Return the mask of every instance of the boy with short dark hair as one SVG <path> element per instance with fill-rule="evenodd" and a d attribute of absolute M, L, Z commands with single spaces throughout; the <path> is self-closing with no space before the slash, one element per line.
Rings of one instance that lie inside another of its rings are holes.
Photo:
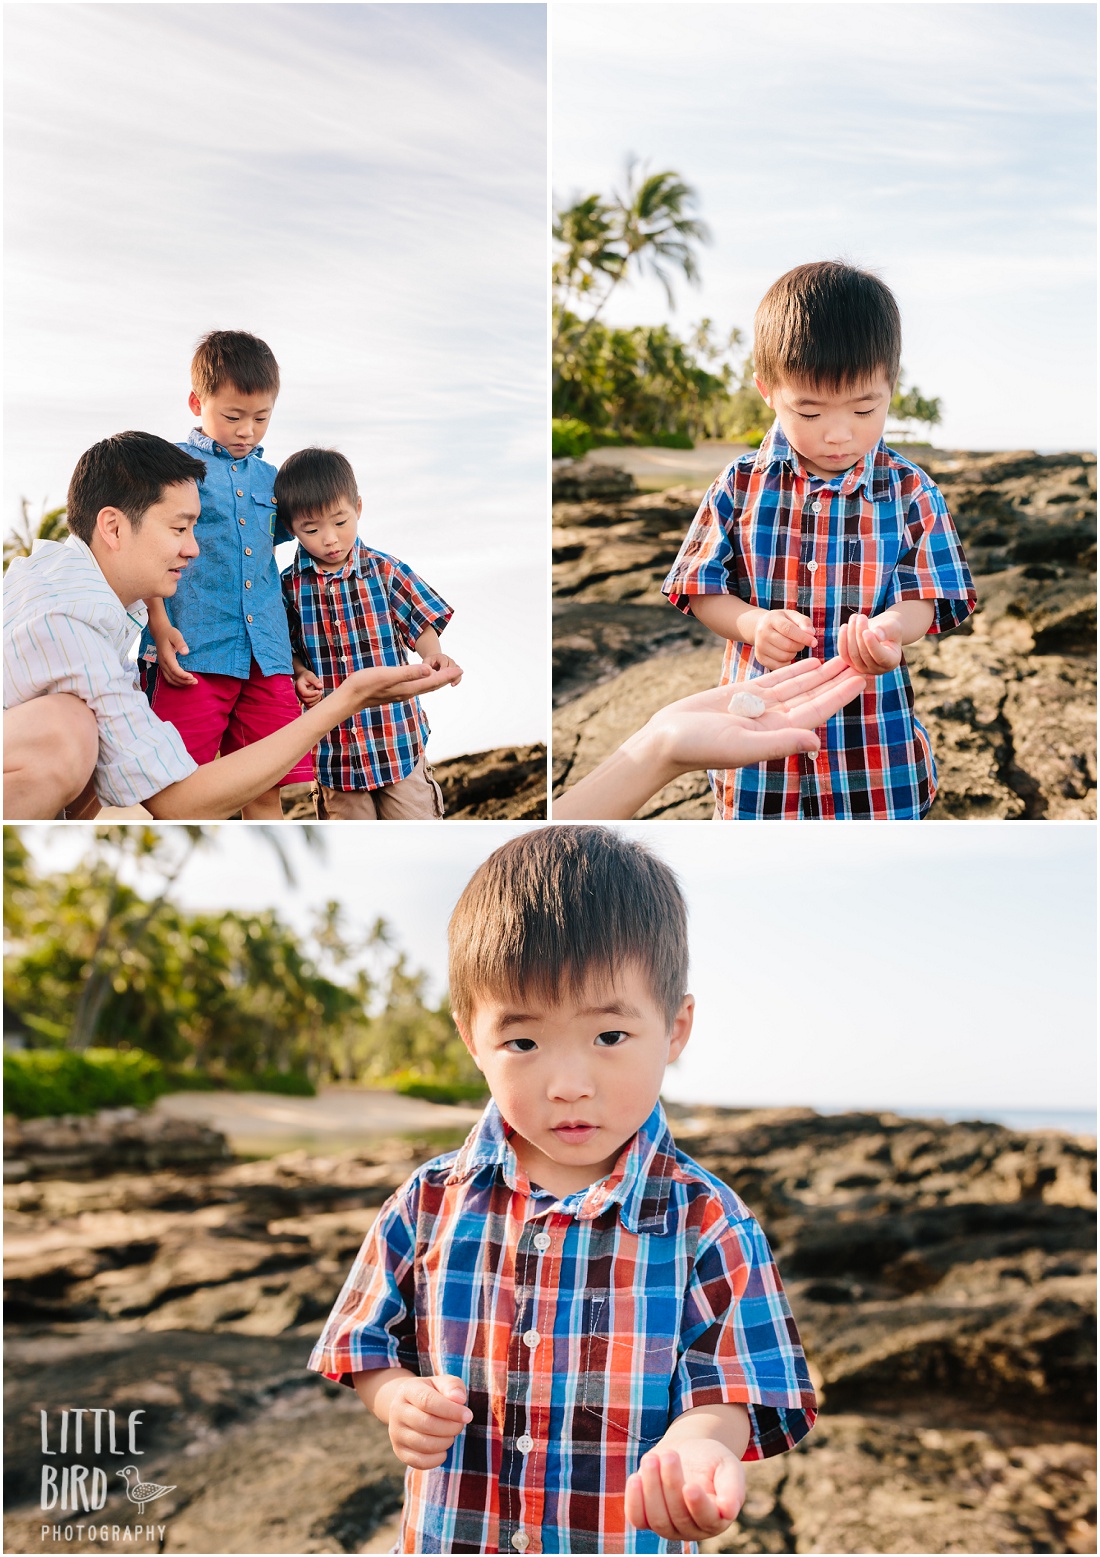
<path fill-rule="evenodd" d="M 299 550 L 281 578 L 293 649 L 296 691 L 308 708 L 356 669 L 405 663 L 408 648 L 437 671 L 456 665 L 440 648 L 439 635 L 452 616 L 452 608 L 402 561 L 367 546 L 357 535 L 362 506 L 352 466 L 338 451 L 309 447 L 289 457 L 280 468 L 274 486 L 281 517 L 298 541 Z M 430 729 L 418 699 L 366 711 L 332 730 L 316 750 L 315 808 L 318 819 L 397 820 L 437 819 L 443 816 L 442 795 L 426 763 L 425 743 Z"/>
<path fill-rule="evenodd" d="M 169 604 L 148 600 L 149 626 L 141 639 L 140 660 L 157 666 L 151 701 L 157 715 L 177 728 L 190 754 L 201 764 L 252 743 L 298 719 L 300 711 L 294 688 L 290 645 L 274 551 L 275 544 L 292 538 L 278 523 L 274 492 L 275 467 L 262 459 L 262 444 L 280 387 L 278 364 L 266 343 L 243 331 L 212 331 L 200 340 L 191 364 L 192 389 L 187 404 L 200 423 L 179 447 L 206 461 L 207 475 L 202 488 L 202 513 L 195 534 L 201 550 Z M 312 780 L 312 762 L 307 755 L 270 790 L 242 810 L 246 820 L 281 819 L 280 785 Z"/>
<path fill-rule="evenodd" d="M 976 607 L 975 588 L 941 492 L 922 470 L 886 446 L 882 436 L 899 369 L 902 331 L 896 300 L 878 277 L 841 263 L 822 262 L 799 266 L 775 282 L 756 311 L 754 342 L 755 383 L 777 419 L 758 451 L 734 461 L 708 491 L 663 588 L 672 603 L 728 640 L 722 682 L 741 683 L 812 652 L 824 660 L 836 655 L 871 680 L 866 692 L 827 724 L 819 757 L 795 756 L 711 775 L 718 819 L 916 819 L 926 815 L 936 794 L 936 769 L 927 734 L 915 716 L 903 645 L 961 625 Z"/>
<path fill-rule="evenodd" d="M 462 1149 L 428 1162 L 382 1206 L 308 1365 L 352 1387 L 388 1429 L 394 1450 L 407 1466 L 401 1552 L 680 1552 L 728 1527 L 745 1497 L 741 1462 L 792 1448 L 811 1428 L 817 1408 L 794 1323 L 764 1233 L 737 1195 L 675 1147 L 658 1097 L 665 1066 L 682 1052 L 690 1034 L 685 905 L 673 873 L 638 843 L 608 828 L 557 826 L 525 832 L 491 854 L 464 890 L 450 922 L 450 983 L 456 1023 L 493 1097 Z"/>

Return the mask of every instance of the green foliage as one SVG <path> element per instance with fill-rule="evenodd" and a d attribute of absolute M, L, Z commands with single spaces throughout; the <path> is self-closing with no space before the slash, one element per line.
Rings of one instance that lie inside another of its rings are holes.
<path fill-rule="evenodd" d="M 916 424 L 930 431 L 933 426 L 939 425 L 942 419 L 942 407 L 940 397 L 924 398 L 917 387 L 904 388 L 904 375 L 899 375 L 899 381 L 890 405 L 890 414 L 902 425 Z"/>
<path fill-rule="evenodd" d="M 167 1089 L 163 1068 L 157 1059 L 137 1049 L 90 1048 L 81 1053 L 65 1050 L 4 1051 L 4 1110 L 24 1118 L 69 1114 L 87 1114 L 101 1108 L 128 1106 L 145 1107 Z"/>
<path fill-rule="evenodd" d="M 70 534 L 65 520 L 66 508 L 62 507 L 42 512 L 37 522 L 31 520 L 28 500 L 21 499 L 21 520 L 4 542 L 3 555 L 4 572 L 16 557 L 29 556 L 36 539 L 64 541 Z"/>
<path fill-rule="evenodd" d="M 592 429 L 588 424 L 576 418 L 562 418 L 554 417 L 552 421 L 552 458 L 564 457 L 579 458 L 594 446 L 595 440 Z"/>
<path fill-rule="evenodd" d="M 446 1104 L 481 1102 L 487 1099 L 489 1094 L 483 1078 L 478 1082 L 432 1082 L 423 1080 L 415 1073 L 404 1072 L 390 1078 L 390 1084 L 397 1093 L 431 1102 Z"/>

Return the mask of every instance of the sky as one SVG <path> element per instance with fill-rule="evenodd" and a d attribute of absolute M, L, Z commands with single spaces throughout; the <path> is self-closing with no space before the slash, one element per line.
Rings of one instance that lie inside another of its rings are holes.
<path fill-rule="evenodd" d="M 714 242 L 700 250 L 701 287 L 679 285 L 672 315 L 656 281 L 620 286 L 604 315 L 611 324 L 692 323 L 707 315 L 722 329 L 739 325 L 750 338 L 754 308 L 772 281 L 798 263 L 836 257 L 876 271 L 895 291 L 902 311 L 906 381 L 944 402 L 936 443 L 947 448 L 1095 448 L 1094 92 L 1096 8 L 1091 4 L 584 4 L 551 7 L 553 193 L 558 202 L 620 186 L 628 154 L 657 171 L 672 168 L 695 187 Z"/>
<path fill-rule="evenodd" d="M 540 5 L 18 4 L 5 7 L 7 292 L 5 532 L 28 498 L 32 515 L 63 502 L 74 461 L 93 441 L 131 427 L 179 440 L 188 434 L 189 363 L 197 337 L 213 327 L 250 330 L 273 346 L 284 382 L 264 452 L 275 463 L 312 442 L 342 449 L 359 475 L 365 540 L 406 560 L 456 608 L 444 645 L 467 671 L 462 686 L 428 700 L 435 758 L 545 738 L 547 670 L 546 371 L 547 302 L 546 55 L 544 10 Z"/>
<path fill-rule="evenodd" d="M 1045 823 L 910 827 L 752 826 L 721 830 L 722 848 L 710 823 L 622 824 L 677 871 L 688 905 L 696 1026 L 685 1055 L 668 1073 L 665 1095 L 688 1103 L 963 1110 L 1090 1110 L 1095 1099 L 1095 828 L 1085 823 Z M 307 852 L 298 829 L 285 830 L 299 880 L 291 890 L 254 824 L 222 825 L 212 848 L 191 858 L 173 894 L 188 910 L 275 910 L 303 931 L 312 910 L 335 897 L 354 927 L 386 917 L 414 967 L 428 969 L 434 996 L 446 989 L 446 923 L 465 882 L 481 860 L 520 829 L 516 824 L 458 823 L 445 829 L 344 827 L 323 858 Z M 21 829 L 40 864 L 62 868 L 88 846 L 89 829 L 42 826 Z"/>

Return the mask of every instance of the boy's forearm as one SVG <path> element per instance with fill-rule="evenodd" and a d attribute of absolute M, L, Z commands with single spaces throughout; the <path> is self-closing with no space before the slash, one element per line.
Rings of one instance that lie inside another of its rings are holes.
<path fill-rule="evenodd" d="M 353 1387 L 365 1406 L 383 1425 L 388 1425 L 390 1405 L 393 1387 L 418 1376 L 401 1367 L 383 1367 L 376 1369 L 352 1374 Z"/>
<path fill-rule="evenodd" d="M 730 1450 L 738 1460 L 742 1459 L 751 1437 L 751 1426 L 747 1408 L 741 1404 L 719 1404 L 689 1409 L 673 1420 L 657 1446 L 657 1450 L 673 1448 L 678 1444 L 690 1439 L 702 1439 L 717 1440 Z"/>
<path fill-rule="evenodd" d="M 692 614 L 713 632 L 725 639 L 736 642 L 754 643 L 757 623 L 767 613 L 733 595 L 716 594 L 691 596 Z"/>
<path fill-rule="evenodd" d="M 152 597 L 144 602 L 148 612 L 148 622 L 150 631 L 155 637 L 167 629 L 171 624 L 162 597 Z"/>
<path fill-rule="evenodd" d="M 424 658 L 440 651 L 441 646 L 438 631 L 433 627 L 428 627 L 417 638 L 414 643 L 414 651 Z"/>
<path fill-rule="evenodd" d="M 872 622 L 882 623 L 886 619 L 893 619 L 899 626 L 901 635 L 899 641 L 904 645 L 918 641 L 926 635 L 935 618 L 935 601 L 926 599 L 917 599 L 897 602 L 877 617 L 871 618 Z"/>

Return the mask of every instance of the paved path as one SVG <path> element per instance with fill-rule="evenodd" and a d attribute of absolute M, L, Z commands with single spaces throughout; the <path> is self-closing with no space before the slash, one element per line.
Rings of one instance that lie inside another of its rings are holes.
<path fill-rule="evenodd" d="M 159 1099 L 155 1107 L 158 1112 L 178 1118 L 207 1123 L 226 1135 L 234 1151 L 266 1155 L 296 1149 L 331 1151 L 363 1146 L 384 1137 L 413 1132 L 466 1131 L 481 1113 L 478 1107 L 439 1105 L 381 1090 L 335 1086 L 322 1088 L 316 1098 L 306 1098 L 259 1092 L 173 1092 Z"/>

